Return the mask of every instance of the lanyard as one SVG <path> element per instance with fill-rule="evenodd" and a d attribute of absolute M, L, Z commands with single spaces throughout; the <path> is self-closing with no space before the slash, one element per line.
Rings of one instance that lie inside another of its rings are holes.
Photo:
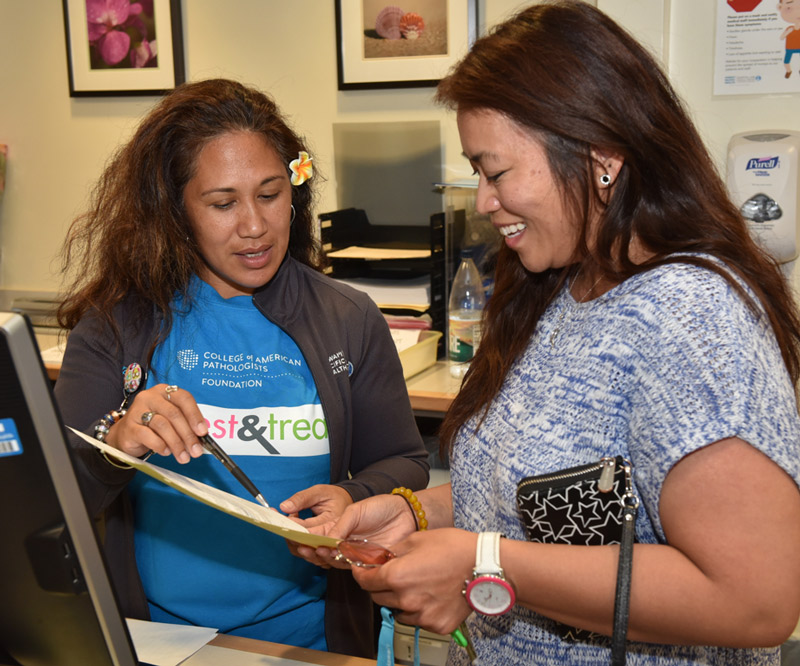
<path fill-rule="evenodd" d="M 395 666 L 394 651 L 394 617 L 391 610 L 381 606 L 381 625 L 378 643 L 378 652 L 376 666 Z M 414 666 L 420 666 L 419 643 L 419 635 L 420 629 L 416 626 L 414 640 Z"/>

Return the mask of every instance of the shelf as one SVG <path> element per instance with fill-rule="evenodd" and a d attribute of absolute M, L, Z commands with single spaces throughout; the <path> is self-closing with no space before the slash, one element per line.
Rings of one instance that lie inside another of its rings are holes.
<path fill-rule="evenodd" d="M 401 294 L 412 286 L 418 290 L 421 279 L 428 287 L 425 303 L 415 303 L 417 314 L 427 313 L 431 318 L 433 330 L 446 334 L 448 285 L 453 273 L 451 250 L 446 250 L 446 231 L 450 233 L 454 224 L 458 228 L 456 238 L 463 235 L 464 211 L 448 211 L 447 220 L 444 212 L 431 215 L 428 226 L 374 225 L 369 222 L 366 212 L 361 209 L 349 208 L 319 215 L 320 233 L 323 249 L 328 256 L 329 266 L 326 271 L 331 277 L 345 281 L 356 280 L 363 284 L 384 282 L 387 292 L 394 288 Z M 355 247 L 367 249 L 421 250 L 421 256 L 380 258 L 363 251 L 363 256 L 334 256 Z M 386 302 L 384 297 L 372 298 L 380 304 L 381 310 L 388 314 L 409 314 L 408 303 L 398 302 L 396 307 Z M 444 334 L 438 343 L 437 358 L 445 354 Z"/>

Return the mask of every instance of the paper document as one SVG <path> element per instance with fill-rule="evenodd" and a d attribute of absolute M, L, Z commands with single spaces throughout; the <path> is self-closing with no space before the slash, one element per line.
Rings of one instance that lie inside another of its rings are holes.
<path fill-rule="evenodd" d="M 413 346 L 419 342 L 420 334 L 420 329 L 402 329 L 390 328 L 391 335 L 395 343 L 398 353 L 399 353 Z"/>
<path fill-rule="evenodd" d="M 305 527 L 296 523 L 273 509 L 268 508 L 171 471 L 161 468 L 121 451 L 70 427 L 71 431 L 84 440 L 119 461 L 125 463 L 171 487 L 210 506 L 290 540 L 298 543 L 315 547 L 321 546 L 335 548 L 340 540 L 325 536 L 311 534 Z"/>
<path fill-rule="evenodd" d="M 402 307 L 424 311 L 430 306 L 430 276 L 405 279 L 350 278 L 344 279 L 338 279 L 338 281 L 368 294 L 379 307 Z"/>
<path fill-rule="evenodd" d="M 206 645 L 211 640 L 216 637 L 218 630 L 211 628 L 154 622 L 126 618 L 127 626 L 139 661 L 156 666 L 177 666 Z"/>
<path fill-rule="evenodd" d="M 344 259 L 386 260 L 393 259 L 409 259 L 426 258 L 430 257 L 431 253 L 429 249 L 406 249 L 378 248 L 358 246 L 350 246 L 340 250 L 332 251 L 327 253 L 329 258 Z"/>
<path fill-rule="evenodd" d="M 430 330 L 432 327 L 432 319 L 429 314 L 415 315 L 397 315 L 382 313 L 391 329 L 403 329 Z"/>
<path fill-rule="evenodd" d="M 41 351 L 40 354 L 44 363 L 62 363 L 64 354 L 65 347 L 61 345 L 50 347 Z"/>

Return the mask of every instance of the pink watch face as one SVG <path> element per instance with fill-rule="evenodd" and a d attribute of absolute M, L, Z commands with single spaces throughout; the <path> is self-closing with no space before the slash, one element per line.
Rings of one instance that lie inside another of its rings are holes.
<path fill-rule="evenodd" d="M 514 592 L 510 585 L 503 579 L 495 576 L 483 575 L 469 582 L 465 594 L 468 603 L 473 610 L 488 615 L 500 615 L 506 613 L 513 607 L 515 600 Z"/>

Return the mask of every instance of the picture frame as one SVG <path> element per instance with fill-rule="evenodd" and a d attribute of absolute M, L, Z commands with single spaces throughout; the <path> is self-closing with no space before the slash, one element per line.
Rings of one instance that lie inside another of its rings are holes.
<path fill-rule="evenodd" d="M 90 23 L 88 15 L 94 0 L 62 0 L 65 28 L 70 97 L 153 95 L 161 95 L 185 81 L 185 71 L 181 14 L 181 0 L 154 0 L 150 3 L 132 2 L 133 7 L 142 9 L 140 13 L 116 17 L 118 24 L 109 29 L 106 24 Z M 152 4 L 152 16 L 148 11 Z"/>
<path fill-rule="evenodd" d="M 477 0 L 398 0 L 402 5 L 401 17 L 398 6 L 389 5 L 385 0 L 335 0 L 337 43 L 338 90 L 351 90 L 435 86 L 451 67 L 463 57 L 477 36 L 478 24 Z"/>

